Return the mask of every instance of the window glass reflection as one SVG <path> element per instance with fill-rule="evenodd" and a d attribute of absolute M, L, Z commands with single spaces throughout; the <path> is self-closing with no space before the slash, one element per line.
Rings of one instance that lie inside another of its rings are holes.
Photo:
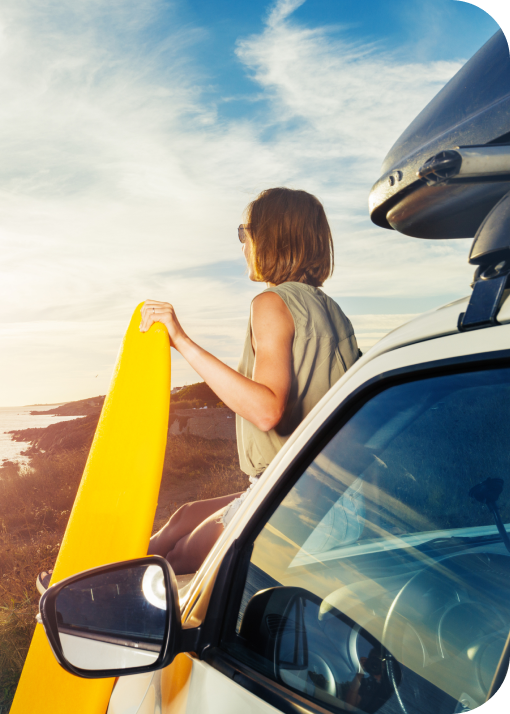
<path fill-rule="evenodd" d="M 240 634 L 246 608 L 254 595 L 270 587 L 300 587 L 320 599 L 316 616 L 309 605 L 305 628 L 313 645 L 316 681 L 324 683 L 319 699 L 335 698 L 369 713 L 384 707 L 402 713 L 404 695 L 412 709 L 419 693 L 426 710 L 464 711 L 484 703 L 510 627 L 510 556 L 495 521 L 494 510 L 472 496 L 477 487 L 501 489 L 494 506 L 504 525 L 510 522 L 510 408 L 509 369 L 504 369 L 443 376 L 395 386 L 374 397 L 341 429 L 298 480 L 255 541 L 237 625 Z M 274 663 L 256 653 L 239 637 L 233 649 L 258 669 L 311 696 L 314 675 L 296 670 L 275 672 Z"/>

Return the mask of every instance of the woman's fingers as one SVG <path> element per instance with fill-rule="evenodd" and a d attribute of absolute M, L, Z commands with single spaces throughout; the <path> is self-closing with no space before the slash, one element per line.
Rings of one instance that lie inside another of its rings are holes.
<path fill-rule="evenodd" d="M 140 324 L 140 330 L 143 332 L 147 331 L 153 323 L 159 321 L 157 313 L 151 311 L 142 316 L 142 320 Z"/>
<path fill-rule="evenodd" d="M 156 313 L 148 313 L 143 320 L 140 326 L 140 331 L 145 332 L 156 322 L 162 322 L 163 324 L 167 324 L 167 321 L 165 320 L 163 315 L 159 315 Z"/>
<path fill-rule="evenodd" d="M 143 304 L 141 312 L 144 316 L 150 313 L 160 312 L 168 310 L 172 311 L 173 307 L 170 303 L 148 300 Z"/>
<path fill-rule="evenodd" d="M 168 311 L 167 308 L 171 306 L 167 303 L 151 300 L 147 300 L 142 307 L 141 312 L 142 317 L 140 325 L 140 330 L 143 332 L 147 331 L 154 322 L 159 321 L 165 322 L 164 318 Z"/>
<path fill-rule="evenodd" d="M 142 319 L 140 325 L 140 331 L 145 332 L 156 322 L 162 322 L 166 324 L 166 320 L 164 319 L 164 315 L 155 311 L 150 311 L 142 315 Z"/>
<path fill-rule="evenodd" d="M 141 311 L 142 318 L 140 325 L 140 332 L 146 332 L 154 322 L 161 322 L 167 327 L 171 340 L 177 328 L 182 330 L 177 320 L 173 306 L 169 303 L 165 302 L 151 300 L 147 300 L 143 305 Z"/>
<path fill-rule="evenodd" d="M 186 336 L 178 320 L 173 307 L 170 303 L 151 300 L 147 300 L 143 305 L 141 311 L 142 318 L 140 325 L 140 331 L 145 332 L 156 322 L 160 322 L 166 326 L 168 331 L 171 346 L 177 348 L 177 344 Z"/>

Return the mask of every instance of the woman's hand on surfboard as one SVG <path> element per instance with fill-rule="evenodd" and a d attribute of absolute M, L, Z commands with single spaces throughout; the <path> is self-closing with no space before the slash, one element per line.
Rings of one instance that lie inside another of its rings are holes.
<path fill-rule="evenodd" d="M 187 337 L 178 320 L 173 307 L 170 303 L 151 300 L 147 300 L 142 307 L 141 313 L 142 317 L 140 325 L 140 331 L 145 332 L 150 328 L 153 323 L 158 322 L 164 324 L 167 328 L 172 346 L 177 348 L 179 341 Z"/>

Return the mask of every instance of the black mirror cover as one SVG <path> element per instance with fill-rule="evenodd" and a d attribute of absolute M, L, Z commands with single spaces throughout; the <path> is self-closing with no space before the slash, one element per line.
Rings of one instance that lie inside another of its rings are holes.
<path fill-rule="evenodd" d="M 432 156 L 459 146 L 510 144 L 510 60 L 508 44 L 502 31 L 498 31 L 457 73 L 422 111 L 403 133 L 391 149 L 383 162 L 381 177 L 372 188 L 369 201 L 371 219 L 378 226 L 392 228 L 410 236 L 437 239 L 473 237 L 487 214 L 510 188 L 509 179 L 484 182 L 468 181 L 461 183 L 443 182 L 430 187 L 424 179 L 417 177 L 417 172 Z"/>
<path fill-rule="evenodd" d="M 59 664 L 67 671 L 76 676 L 92 679 L 114 677 L 153 671 L 168 666 L 180 650 L 182 633 L 178 594 L 175 575 L 167 561 L 159 556 L 147 556 L 142 558 L 110 564 L 79 573 L 55 584 L 46 591 L 40 600 L 40 611 L 42 622 L 52 650 Z M 57 601 L 61 592 L 72 591 L 73 587 L 79 587 L 80 582 L 86 582 L 103 575 L 105 580 L 112 579 L 118 571 L 130 572 L 143 566 L 155 566 L 163 573 L 166 602 L 166 619 L 160 645 L 154 650 L 159 653 L 156 660 L 145 666 L 128 667 L 107 669 L 84 669 L 69 661 L 65 654 L 62 644 L 59 629 L 62 629 L 62 613 L 57 611 Z"/>

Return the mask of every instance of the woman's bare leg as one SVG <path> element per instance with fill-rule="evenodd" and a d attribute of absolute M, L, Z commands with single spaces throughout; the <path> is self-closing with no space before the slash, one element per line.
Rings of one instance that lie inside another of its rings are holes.
<path fill-rule="evenodd" d="M 223 507 L 216 512 L 212 514 L 192 531 L 180 539 L 170 551 L 166 554 L 166 558 L 172 567 L 176 575 L 181 575 L 196 572 L 202 564 L 215 543 L 224 531 L 224 527 L 222 521 Z"/>
<path fill-rule="evenodd" d="M 179 508 L 171 517 L 167 523 L 150 539 L 148 554 L 159 555 L 165 557 L 167 553 L 173 549 L 177 542 L 185 536 L 191 534 L 196 528 L 200 524 L 213 514 L 222 509 L 243 492 L 221 497 L 188 503 Z"/>

